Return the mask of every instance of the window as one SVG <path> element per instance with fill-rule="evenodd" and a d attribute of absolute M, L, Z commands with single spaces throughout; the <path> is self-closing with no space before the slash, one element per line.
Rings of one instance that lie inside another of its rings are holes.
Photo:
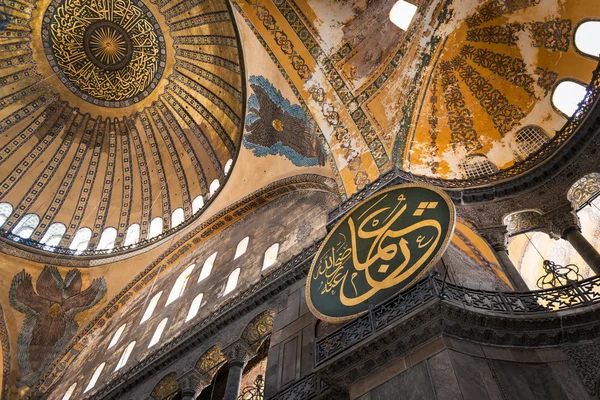
<path fill-rule="evenodd" d="M 39 217 L 35 214 L 27 214 L 20 220 L 13 230 L 12 233 L 22 238 L 26 239 L 30 238 L 40 221 Z"/>
<path fill-rule="evenodd" d="M 236 268 L 229 276 L 227 282 L 224 293 L 224 295 L 226 295 L 234 290 L 237 286 L 238 279 L 240 274 L 240 268 Z"/>
<path fill-rule="evenodd" d="M 268 268 L 274 264 L 276 260 L 278 255 L 279 245 L 278 243 L 275 243 L 267 249 L 264 256 L 263 265 L 262 269 L 264 270 Z"/>
<path fill-rule="evenodd" d="M 246 237 L 243 239 L 238 243 L 234 257 L 234 260 L 241 256 L 246 252 L 248 245 L 249 241 L 249 237 Z"/>
<path fill-rule="evenodd" d="M 124 241 L 124 245 L 127 246 L 135 244 L 139 241 L 140 235 L 140 225 L 136 223 L 133 224 L 128 227 Z"/>
<path fill-rule="evenodd" d="M 578 108 L 579 103 L 583 100 L 587 92 L 586 87 L 573 81 L 566 80 L 559 83 L 556 87 L 552 96 L 552 103 L 559 111 L 570 117 L 574 115 Z"/>
<path fill-rule="evenodd" d="M 466 178 L 477 178 L 486 176 L 498 172 L 495 166 L 486 156 L 480 155 L 469 155 L 462 163 L 462 167 Z"/>
<path fill-rule="evenodd" d="M 209 191 L 209 196 L 212 197 L 216 192 L 219 188 L 220 184 L 218 179 L 216 179 L 210 184 Z"/>
<path fill-rule="evenodd" d="M 140 325 L 151 317 L 154 311 L 162 293 L 162 291 L 158 293 L 151 299 L 151 300 L 140 322 Z"/>
<path fill-rule="evenodd" d="M 224 167 L 224 174 L 227 175 L 228 175 L 231 169 L 233 161 L 232 159 L 229 159 L 226 163 Z"/>
<path fill-rule="evenodd" d="M 185 321 L 186 323 L 197 315 L 202 303 L 203 295 L 201 292 L 192 302 Z"/>
<path fill-rule="evenodd" d="M 171 228 L 175 227 L 184 222 L 185 218 L 184 214 L 184 210 L 182 208 L 178 208 L 172 213 L 171 222 Z"/>
<path fill-rule="evenodd" d="M 87 392 L 94 387 L 101 374 L 104 368 L 105 364 L 104 362 L 97 367 L 92 376 L 84 392 L 85 393 Z"/>
<path fill-rule="evenodd" d="M 3 225 L 10 216 L 12 214 L 13 208 L 10 203 L 5 202 L 1 202 L 3 203 L 0 203 L 0 227 Z"/>
<path fill-rule="evenodd" d="M 66 226 L 61 223 L 52 223 L 48 228 L 41 240 L 40 243 L 45 244 L 45 250 L 52 250 L 52 247 L 55 247 L 59 245 L 66 231 Z"/>
<path fill-rule="evenodd" d="M 183 293 L 189 280 L 190 276 L 196 264 L 192 264 L 178 277 L 171 291 L 167 300 L 166 305 L 168 305 L 180 297 Z"/>
<path fill-rule="evenodd" d="M 69 247 L 71 250 L 75 250 L 78 253 L 85 251 L 87 248 L 90 240 L 92 236 L 92 232 L 90 228 L 85 227 L 78 230 L 75 235 Z"/>
<path fill-rule="evenodd" d="M 575 45 L 578 50 L 593 57 L 600 57 L 600 42 L 598 39 L 600 36 L 600 21 L 586 21 L 578 26 L 575 32 Z"/>
<path fill-rule="evenodd" d="M 523 128 L 518 131 L 515 137 L 516 150 L 523 156 L 526 157 L 538 151 L 543 145 L 549 141 L 549 139 L 545 132 L 540 128 L 534 125 L 530 125 Z"/>
<path fill-rule="evenodd" d="M 154 333 L 148 346 L 148 348 L 152 347 L 153 346 L 159 342 L 165 327 L 168 321 L 168 318 L 164 318 L 160 323 Z"/>
<path fill-rule="evenodd" d="M 151 221 L 150 226 L 149 232 L 147 238 L 150 239 L 156 237 L 162 233 L 163 225 L 163 221 L 161 217 L 156 217 Z"/>
<path fill-rule="evenodd" d="M 131 353 L 132 353 L 134 347 L 136 343 L 137 342 L 133 341 L 127 346 L 122 354 L 116 367 L 115 370 L 116 371 L 125 366 Z"/>
<path fill-rule="evenodd" d="M 103 232 L 96 248 L 98 250 L 113 250 L 117 236 L 117 230 L 112 227 L 107 227 Z"/>
<path fill-rule="evenodd" d="M 398 0 L 394 5 L 389 13 L 389 17 L 392 22 L 401 29 L 405 31 L 409 28 L 411 22 L 417 10 L 417 6 L 406 1 L 402 0 Z"/>
<path fill-rule="evenodd" d="M 204 264 L 199 277 L 198 282 L 202 281 L 210 275 L 217 255 L 217 251 L 208 258 L 207 259 Z"/>
<path fill-rule="evenodd" d="M 192 205 L 192 210 L 194 214 L 200 210 L 204 205 L 203 197 L 204 196 L 200 195 L 193 200 Z"/>
<path fill-rule="evenodd" d="M 62 399 L 63 400 L 69 400 L 71 397 L 77 385 L 77 383 L 73 383 L 68 389 Z"/>
<path fill-rule="evenodd" d="M 126 327 L 126 324 L 124 324 L 119 327 L 119 328 L 115 333 L 112 338 L 108 346 L 108 349 L 112 348 L 115 344 L 116 345 L 121 336 L 124 331 Z"/>

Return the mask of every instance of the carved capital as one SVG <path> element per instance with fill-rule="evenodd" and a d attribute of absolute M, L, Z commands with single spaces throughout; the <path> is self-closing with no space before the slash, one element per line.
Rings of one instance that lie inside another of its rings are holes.
<path fill-rule="evenodd" d="M 246 342 L 242 340 L 238 340 L 227 347 L 222 351 L 230 364 L 235 363 L 241 364 L 245 366 L 255 355 L 256 357 L 256 351 L 249 346 Z"/>
<path fill-rule="evenodd" d="M 483 239 L 487 241 L 490 246 L 496 251 L 506 251 L 507 245 L 507 227 L 503 225 L 498 226 L 492 226 L 480 228 L 477 228 L 476 231 Z"/>
<path fill-rule="evenodd" d="M 580 231 L 580 220 L 570 204 L 566 204 L 558 208 L 545 214 L 544 217 L 547 222 L 548 226 L 549 235 L 555 239 L 565 238 L 566 233 L 575 229 Z"/>
<path fill-rule="evenodd" d="M 181 387 L 183 394 L 189 393 L 195 396 L 199 395 L 203 389 L 209 386 L 211 382 L 210 378 L 203 375 L 196 370 L 192 369 L 183 374 L 182 376 L 177 379 L 178 382 Z"/>

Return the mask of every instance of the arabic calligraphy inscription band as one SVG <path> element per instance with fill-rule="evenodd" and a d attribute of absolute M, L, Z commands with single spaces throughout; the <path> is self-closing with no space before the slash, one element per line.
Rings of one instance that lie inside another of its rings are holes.
<path fill-rule="evenodd" d="M 453 203 L 444 192 L 432 186 L 420 184 L 405 184 L 386 189 L 363 201 L 349 212 L 333 229 L 325 239 L 311 266 L 306 285 L 306 298 L 310 309 L 318 318 L 331 322 L 342 322 L 353 318 L 367 311 L 369 307 L 377 305 L 409 287 L 421 278 L 437 261 L 443 254 L 449 243 L 455 228 L 455 211 Z"/>

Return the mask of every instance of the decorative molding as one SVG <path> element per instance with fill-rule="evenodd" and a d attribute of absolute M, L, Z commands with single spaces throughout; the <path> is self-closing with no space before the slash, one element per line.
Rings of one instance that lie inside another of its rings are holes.
<path fill-rule="evenodd" d="M 580 222 L 576 212 L 570 203 L 567 203 L 543 215 L 543 219 L 547 221 L 549 234 L 555 239 L 565 238 L 568 232 L 574 230 L 581 230 Z"/>

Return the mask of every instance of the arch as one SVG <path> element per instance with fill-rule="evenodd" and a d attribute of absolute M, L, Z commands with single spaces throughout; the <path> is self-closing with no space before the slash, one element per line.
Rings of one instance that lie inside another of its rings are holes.
<path fill-rule="evenodd" d="M 218 369 L 226 360 L 226 358 L 222 351 L 221 345 L 215 345 L 206 350 L 206 352 L 202 354 L 196 363 L 196 368 L 201 374 L 210 377 L 211 381 Z"/>
<path fill-rule="evenodd" d="M 203 293 L 201 293 L 195 297 L 190 306 L 185 322 L 187 322 L 194 318 L 198 313 L 202 305 L 203 295 Z"/>
<path fill-rule="evenodd" d="M 590 56 L 596 59 L 600 57 L 600 41 L 597 40 L 600 36 L 600 21 L 596 20 L 587 20 L 578 25 L 575 30 L 574 39 L 574 47 L 582 54 Z"/>
<path fill-rule="evenodd" d="M 52 247 L 57 247 L 65 234 L 67 229 L 65 225 L 61 223 L 56 222 L 51 224 L 46 231 L 40 242 L 41 243 L 46 245 L 45 248 L 47 250 L 52 250 Z"/>
<path fill-rule="evenodd" d="M 124 242 L 124 246 L 129 246 L 135 244 L 139 241 L 140 237 L 140 225 L 137 223 L 133 223 L 135 224 L 130 225 L 126 233 Z"/>
<path fill-rule="evenodd" d="M 595 172 L 584 176 L 575 182 L 569 189 L 567 193 L 567 198 L 576 210 L 579 210 L 600 195 L 600 173 L 595 173 Z"/>
<path fill-rule="evenodd" d="M 73 383 L 67 390 L 62 398 L 62 400 L 70 400 L 71 397 L 77 385 L 77 383 Z"/>
<path fill-rule="evenodd" d="M 461 163 L 461 168 L 465 177 L 473 179 L 487 176 L 495 173 L 499 170 L 497 168 L 486 156 L 478 154 L 473 154 L 466 157 Z"/>
<path fill-rule="evenodd" d="M 1 203 L 0 204 L 0 227 L 6 222 L 12 213 L 13 212 L 13 208 L 11 204 L 7 202 L 3 202 Z"/>
<path fill-rule="evenodd" d="M 164 318 L 159 324 L 156 329 L 149 343 L 148 348 L 152 347 L 160 341 L 162 334 L 165 328 L 168 321 L 168 318 Z"/>
<path fill-rule="evenodd" d="M 278 254 L 279 248 L 279 243 L 276 243 L 272 245 L 265 251 L 264 256 L 262 270 L 264 270 L 270 267 L 276 262 Z"/>
<path fill-rule="evenodd" d="M 160 380 L 153 389 L 151 393 L 151 398 L 158 400 L 167 400 L 174 399 L 181 391 L 181 387 L 177 380 L 177 374 L 174 372 L 169 373 Z"/>
<path fill-rule="evenodd" d="M 171 228 L 173 228 L 179 225 L 184 222 L 185 218 L 184 212 L 183 208 L 177 208 L 177 209 L 173 211 L 171 218 Z"/>
<path fill-rule="evenodd" d="M 124 323 L 118 329 L 113 336 L 109 344 L 107 349 L 109 349 L 114 346 L 116 345 L 125 329 L 127 325 L 128 324 Z"/>
<path fill-rule="evenodd" d="M 84 392 L 85 393 L 92 389 L 95 385 L 97 382 L 105 366 L 105 362 L 104 362 L 98 366 L 95 370 Z"/>
<path fill-rule="evenodd" d="M 134 347 L 135 347 L 136 341 L 132 341 L 125 349 L 122 354 L 116 366 L 115 371 L 117 371 L 121 368 L 127 364 L 128 359 L 132 352 Z"/>
<path fill-rule="evenodd" d="M 40 222 L 40 218 L 35 214 L 27 214 L 19 221 L 17 225 L 13 228 L 12 233 L 24 239 L 29 239 Z"/>
<path fill-rule="evenodd" d="M 534 125 L 530 125 L 522 128 L 515 134 L 515 145 L 516 149 L 522 157 L 527 157 L 541 149 L 545 144 L 549 142 L 549 138 L 545 131 L 539 127 Z"/>
<path fill-rule="evenodd" d="M 198 282 L 200 282 L 205 279 L 211 274 L 212 270 L 216 257 L 218 253 L 216 252 L 215 252 L 205 260 L 204 264 L 199 277 Z"/>
<path fill-rule="evenodd" d="M 220 183 L 218 179 L 216 179 L 212 181 L 209 188 L 209 197 L 212 197 L 220 187 Z"/>
<path fill-rule="evenodd" d="M 243 255 L 246 251 L 248 246 L 249 241 L 249 237 L 247 236 L 238 243 L 234 257 L 234 260 L 238 258 Z"/>
<path fill-rule="evenodd" d="M 79 229 L 76 233 L 69 247 L 72 250 L 74 250 L 78 253 L 85 251 L 87 248 L 92 236 L 92 232 L 90 228 L 85 227 Z"/>
<path fill-rule="evenodd" d="M 108 227 L 103 231 L 97 246 L 96 249 L 99 250 L 113 250 L 117 236 L 117 230 L 113 227 Z"/>
<path fill-rule="evenodd" d="M 577 111 L 580 103 L 585 97 L 587 93 L 587 88 L 583 84 L 570 80 L 563 80 L 555 87 L 551 98 L 553 107 L 560 113 L 567 117 L 572 117 Z"/>
<path fill-rule="evenodd" d="M 546 224 L 541 213 L 535 210 L 524 210 L 505 215 L 503 222 L 507 229 L 508 236 L 510 237 L 524 233 L 541 230 L 545 228 Z"/>
<path fill-rule="evenodd" d="M 199 210 L 203 208 L 204 204 L 203 196 L 202 195 L 198 195 L 192 202 L 192 210 L 193 214 L 197 213 Z"/>
<path fill-rule="evenodd" d="M 240 273 L 240 268 L 236 268 L 229 276 L 227 280 L 226 286 L 223 295 L 226 295 L 233 291 L 237 286 L 238 281 Z"/>
<path fill-rule="evenodd" d="M 225 163 L 224 170 L 224 174 L 227 175 L 228 175 L 231 169 L 233 162 L 233 161 L 234 160 L 230 159 Z"/>
<path fill-rule="evenodd" d="M 186 268 L 180 275 L 177 279 L 171 291 L 167 300 L 166 305 L 168 305 L 179 298 L 183 293 L 189 280 L 191 274 L 195 268 L 195 264 L 192 264 Z"/>
<path fill-rule="evenodd" d="M 257 315 L 248 323 L 241 336 L 244 341 L 255 350 L 259 348 L 267 337 L 272 333 L 275 315 L 275 311 L 271 310 L 267 310 Z"/>
<path fill-rule="evenodd" d="M 163 227 L 163 221 L 161 217 L 156 217 L 151 221 L 150 226 L 148 233 L 147 239 L 151 239 L 158 236 L 162 233 Z"/>
<path fill-rule="evenodd" d="M 152 315 L 160 298 L 162 294 L 162 291 L 160 291 L 152 298 L 148 305 L 144 314 L 141 319 L 140 324 L 141 324 L 148 320 Z"/>

